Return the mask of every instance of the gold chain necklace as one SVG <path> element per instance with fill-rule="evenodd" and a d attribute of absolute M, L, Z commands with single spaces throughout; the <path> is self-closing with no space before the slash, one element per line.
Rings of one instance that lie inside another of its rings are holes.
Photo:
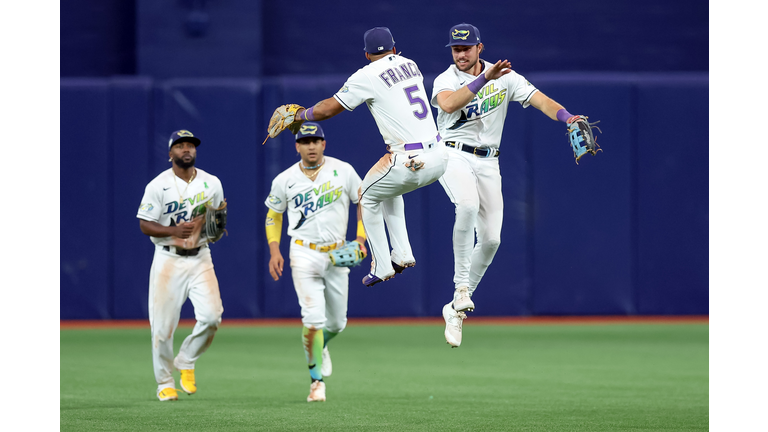
<path fill-rule="evenodd" d="M 312 169 L 313 173 L 312 174 L 308 174 L 307 170 L 303 165 L 302 161 L 298 162 L 301 170 L 307 178 L 308 178 L 312 181 L 314 181 L 317 176 L 324 166 L 325 161 L 323 157 L 323 161 L 322 164 L 316 166 L 316 168 Z"/>
<path fill-rule="evenodd" d="M 183 193 L 179 190 L 178 185 L 176 180 L 177 176 L 174 171 L 174 174 L 173 172 L 174 179 L 174 183 L 176 187 L 176 189 L 180 196 L 179 203 L 183 202 L 183 195 L 187 190 L 192 181 L 196 178 L 196 170 L 195 168 L 194 172 L 189 181 L 188 181 Z"/>

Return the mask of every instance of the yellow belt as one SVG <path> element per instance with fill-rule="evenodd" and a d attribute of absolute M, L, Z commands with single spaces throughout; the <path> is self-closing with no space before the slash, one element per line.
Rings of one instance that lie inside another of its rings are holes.
<path fill-rule="evenodd" d="M 328 252 L 337 248 L 339 243 L 335 243 L 331 245 L 327 246 L 318 246 L 318 245 L 314 243 L 310 243 L 304 244 L 306 243 L 302 240 L 295 240 L 295 243 L 301 246 L 304 246 L 316 251 L 323 252 Z"/>

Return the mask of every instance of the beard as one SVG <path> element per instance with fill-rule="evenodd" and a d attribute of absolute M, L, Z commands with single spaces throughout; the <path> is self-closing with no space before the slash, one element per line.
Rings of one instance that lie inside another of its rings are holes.
<path fill-rule="evenodd" d="M 479 59 L 478 59 L 473 62 L 468 62 L 466 67 L 462 68 L 457 61 L 454 61 L 455 64 L 460 71 L 465 72 L 474 68 L 477 63 L 478 63 Z"/>
<path fill-rule="evenodd" d="M 178 157 L 180 158 L 174 158 L 173 161 L 176 165 L 183 169 L 186 169 L 194 166 L 195 164 L 195 157 L 192 157 L 191 161 L 187 162 L 185 162 L 182 158 Z"/>

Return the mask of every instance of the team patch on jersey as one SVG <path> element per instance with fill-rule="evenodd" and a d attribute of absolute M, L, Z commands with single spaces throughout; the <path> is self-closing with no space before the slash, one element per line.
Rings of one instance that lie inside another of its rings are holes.
<path fill-rule="evenodd" d="M 452 34 L 452 38 L 455 40 L 466 40 L 470 33 L 469 30 L 461 30 L 455 29 Z"/>
<path fill-rule="evenodd" d="M 347 93 L 349 90 L 348 86 L 344 86 L 337 92 L 340 93 Z"/>
<path fill-rule="evenodd" d="M 153 210 L 154 207 L 153 204 L 149 203 L 142 203 L 140 206 L 139 211 L 145 212 L 149 212 Z"/>
<path fill-rule="evenodd" d="M 273 195 L 269 195 L 268 200 L 271 204 L 277 205 L 281 203 L 282 201 L 277 196 Z"/>

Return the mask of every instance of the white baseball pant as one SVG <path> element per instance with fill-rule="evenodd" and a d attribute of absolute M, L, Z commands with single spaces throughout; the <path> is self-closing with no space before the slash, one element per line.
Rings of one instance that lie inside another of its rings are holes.
<path fill-rule="evenodd" d="M 348 277 L 350 270 L 346 267 L 336 267 L 331 264 L 328 252 L 321 252 L 296 244 L 292 239 L 289 251 L 291 274 L 301 310 L 302 322 L 306 328 L 325 329 L 330 332 L 337 333 L 343 331 L 347 323 L 348 291 Z M 310 244 L 305 239 L 304 244 Z"/>
<path fill-rule="evenodd" d="M 467 286 L 470 296 L 477 287 L 499 248 L 503 214 L 503 199 L 501 189 L 501 178 L 498 158 L 482 158 L 458 150 L 448 149 L 449 155 L 448 168 L 439 181 L 456 208 L 456 218 L 453 231 L 453 244 L 455 265 L 454 276 L 455 287 Z M 475 245 L 475 230 L 477 235 L 477 242 Z"/>
<path fill-rule="evenodd" d="M 394 275 L 393 261 L 399 264 L 414 262 L 414 258 L 407 233 L 402 195 L 430 184 L 439 179 L 445 172 L 448 160 L 447 150 L 441 141 L 423 142 L 423 148 L 404 152 L 395 152 L 384 155 L 367 173 L 360 187 L 360 206 L 372 261 L 370 273 L 382 280 Z M 425 163 L 423 168 L 413 171 L 405 166 L 411 159 Z M 385 222 L 392 248 L 391 253 L 387 242 Z"/>
<path fill-rule="evenodd" d="M 223 311 L 218 282 L 215 274 L 209 247 L 202 247 L 197 256 L 180 256 L 170 251 L 165 251 L 162 246 L 157 245 L 150 273 L 148 308 L 152 339 L 152 354 L 155 378 L 159 389 L 176 386 L 172 373 L 174 365 L 177 369 L 194 369 L 195 362 L 209 347 L 220 324 Z M 173 336 L 179 322 L 181 307 L 188 297 L 192 301 L 197 322 L 192 333 L 183 342 L 175 359 L 173 352 Z"/>

